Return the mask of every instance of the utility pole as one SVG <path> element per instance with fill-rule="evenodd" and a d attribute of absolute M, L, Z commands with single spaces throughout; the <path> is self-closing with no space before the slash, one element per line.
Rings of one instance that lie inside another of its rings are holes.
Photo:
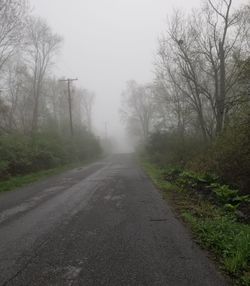
<path fill-rule="evenodd" d="M 59 81 L 66 82 L 67 82 L 68 90 L 68 98 L 69 110 L 70 124 L 70 128 L 71 136 L 73 136 L 74 132 L 73 126 L 72 113 L 72 104 L 71 91 L 70 86 L 71 82 L 79 80 L 77 78 L 73 79 L 68 78 L 68 79 L 59 80 Z"/>
<path fill-rule="evenodd" d="M 105 138 L 107 141 L 108 137 L 108 123 L 106 120 L 105 125 Z"/>

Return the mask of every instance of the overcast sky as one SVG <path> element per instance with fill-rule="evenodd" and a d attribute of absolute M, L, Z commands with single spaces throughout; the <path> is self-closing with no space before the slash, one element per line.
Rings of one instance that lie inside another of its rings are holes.
<path fill-rule="evenodd" d="M 101 134 L 104 130 L 104 122 L 107 121 L 109 126 L 109 133 L 116 136 L 122 133 L 118 111 L 120 103 L 120 96 L 127 80 L 134 79 L 140 83 L 150 82 L 153 78 L 153 61 L 157 44 L 157 38 L 164 29 L 167 16 L 173 9 L 182 7 L 186 10 L 199 6 L 202 0 L 70 0 L 31 0 L 31 5 L 35 14 L 45 18 L 52 29 L 64 38 L 64 42 L 60 56 L 57 61 L 56 76 L 76 77 L 80 80 L 76 84 L 96 92 L 96 98 L 94 116 L 94 125 Z M 235 3 L 244 2 L 244 0 L 235 0 Z"/>

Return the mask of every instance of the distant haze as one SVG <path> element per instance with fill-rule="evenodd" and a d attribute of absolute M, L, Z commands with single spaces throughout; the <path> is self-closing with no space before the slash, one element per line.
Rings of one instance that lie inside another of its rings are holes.
<path fill-rule="evenodd" d="M 54 31 L 63 36 L 64 44 L 56 66 L 56 76 L 78 77 L 77 85 L 87 88 L 95 92 L 96 98 L 94 112 L 94 125 L 98 134 L 103 135 L 105 131 L 105 122 L 108 122 L 108 133 L 114 137 L 120 142 L 121 148 L 125 150 L 126 142 L 124 128 L 120 121 L 119 114 L 120 96 L 127 80 L 133 79 L 141 83 L 150 82 L 153 78 L 153 65 L 154 57 L 157 46 L 157 39 L 164 30 L 167 16 L 175 8 L 182 8 L 186 10 L 199 6 L 202 1 L 197 0 L 101 0 L 32 0 L 31 4 L 34 14 L 45 18 Z M 237 4 L 246 1 L 236 0 Z"/>

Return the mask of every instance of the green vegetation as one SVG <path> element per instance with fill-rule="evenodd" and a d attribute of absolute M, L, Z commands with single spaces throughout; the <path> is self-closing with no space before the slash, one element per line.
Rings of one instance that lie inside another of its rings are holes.
<path fill-rule="evenodd" d="M 248 113 L 237 115 L 243 117 L 240 122 L 236 120 L 230 123 L 219 137 L 215 138 L 213 141 L 204 143 L 201 139 L 191 134 L 186 134 L 183 136 L 173 131 L 163 132 L 154 132 L 149 138 L 146 144 L 146 152 L 149 156 L 151 161 L 162 166 L 166 166 L 184 169 L 204 174 L 210 174 L 210 176 L 219 177 L 226 184 L 232 185 L 235 188 L 246 194 L 249 192 L 250 179 L 250 138 L 249 117 Z"/>
<path fill-rule="evenodd" d="M 245 220 L 237 215 L 237 211 L 241 206 L 249 202 L 249 196 L 240 196 L 237 190 L 230 189 L 230 187 L 225 185 L 220 185 L 218 177 L 209 175 L 202 175 L 173 168 L 160 167 L 151 163 L 147 160 L 143 160 L 142 165 L 153 181 L 163 192 L 164 195 L 175 209 L 190 226 L 193 232 L 202 246 L 210 250 L 217 258 L 223 270 L 231 276 L 236 285 L 250 285 L 250 227 Z"/>
<path fill-rule="evenodd" d="M 138 143 L 138 149 L 147 159 L 148 164 L 143 164 L 155 183 L 179 211 L 182 216 L 191 226 L 203 245 L 213 250 L 226 271 L 241 285 L 250 285 L 249 271 L 250 249 L 249 243 L 250 199 L 250 95 L 249 91 L 250 65 L 249 47 L 250 17 L 249 4 L 234 6 L 232 1 L 213 0 L 204 2 L 194 13 L 179 10 L 173 13 L 159 41 L 154 67 L 155 77 L 151 83 L 144 84 L 133 81 L 128 82 L 123 94 L 121 114 L 133 140 Z"/>
<path fill-rule="evenodd" d="M 215 173 L 225 181 L 225 182 L 238 188 L 245 193 L 249 193 L 250 177 L 250 135 L 249 106 L 247 105 L 245 110 L 237 114 L 231 122 L 231 123 L 226 126 L 222 134 L 202 150 L 202 152 L 196 152 L 189 162 L 185 162 L 187 167 L 195 171 L 201 171 L 211 173 L 211 172 Z"/>
<path fill-rule="evenodd" d="M 33 137 L 17 134 L 0 136 L 0 191 L 5 191 L 27 184 L 47 175 L 54 174 L 68 167 L 97 158 L 101 155 L 101 149 L 98 140 L 90 133 L 86 131 L 79 131 L 73 138 L 65 136 L 61 136 L 56 133 L 41 133 Z"/>
<path fill-rule="evenodd" d="M 210 248 L 220 257 L 221 261 L 224 265 L 224 269 L 229 273 L 235 276 L 239 275 L 243 271 L 250 267 L 249 266 L 248 262 L 250 258 L 250 226 L 239 223 L 233 218 L 226 216 L 215 216 L 201 219 L 196 217 L 188 212 L 183 213 L 183 217 L 190 223 L 193 229 L 198 235 L 201 240 L 206 247 Z"/>
<path fill-rule="evenodd" d="M 92 112 L 95 97 L 94 93 L 85 88 L 72 86 L 76 79 L 58 78 L 52 71 L 52 67 L 56 62 L 56 56 L 62 46 L 62 38 L 52 30 L 45 20 L 32 14 L 29 8 L 29 1 L 22 0 L 18 1 L 2 1 L 0 12 L 0 72 L 1 76 L 0 85 L 0 190 L 8 190 L 34 180 L 52 172 L 51 170 L 74 163 L 82 162 L 96 158 L 102 153 L 98 138 L 92 133 Z"/>
<path fill-rule="evenodd" d="M 76 164 L 71 164 L 55 168 L 37 172 L 26 175 L 11 177 L 10 178 L 6 180 L 0 181 L 0 192 L 3 192 L 12 190 L 29 184 L 44 178 L 46 178 L 49 176 L 56 175 L 62 172 L 75 167 L 77 166 L 81 166 L 85 163 L 81 163 Z"/>

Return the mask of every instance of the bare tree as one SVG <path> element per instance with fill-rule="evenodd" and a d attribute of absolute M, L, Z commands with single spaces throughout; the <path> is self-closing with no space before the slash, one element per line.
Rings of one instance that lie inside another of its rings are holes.
<path fill-rule="evenodd" d="M 186 97 L 187 101 L 196 113 L 200 128 L 202 132 L 204 139 L 211 138 L 216 134 L 220 134 L 223 129 L 227 114 L 234 101 L 235 91 L 243 66 L 239 64 L 247 55 L 247 49 L 249 42 L 249 25 L 244 9 L 232 10 L 232 0 L 218 0 L 216 1 L 208 0 L 202 9 L 194 12 L 186 17 L 184 14 L 178 11 L 170 21 L 167 33 L 160 41 L 159 55 L 158 59 L 156 72 L 159 78 L 174 87 L 173 89 Z"/>
<path fill-rule="evenodd" d="M 13 54 L 18 47 L 19 47 L 22 42 L 24 31 L 27 12 L 27 5 L 25 0 L 11 0 L 13 1 L 5 0 L 1 0 L 0 3 L 0 62 L 0 71 L 2 70 L 4 65 L 7 61 Z"/>
<path fill-rule="evenodd" d="M 227 113 L 232 105 L 232 99 L 235 95 L 234 88 L 237 84 L 243 70 L 243 66 L 239 65 L 240 61 L 246 57 L 247 47 L 249 39 L 249 24 L 247 23 L 248 19 L 244 8 L 236 10 L 232 9 L 233 0 L 224 1 L 224 0 L 215 1 L 209 0 L 207 5 L 204 9 L 205 19 L 207 23 L 207 28 L 202 34 L 203 38 L 199 42 L 201 50 L 208 61 L 212 74 L 214 86 L 214 98 L 216 121 L 216 133 L 218 134 L 222 131 Z"/>
<path fill-rule="evenodd" d="M 81 98 L 83 113 L 85 123 L 89 132 L 90 131 L 92 130 L 92 113 L 93 105 L 95 97 L 95 94 L 92 92 L 87 91 L 89 90 L 83 89 L 81 91 Z"/>
<path fill-rule="evenodd" d="M 50 67 L 53 62 L 53 58 L 58 50 L 62 39 L 58 35 L 53 33 L 48 25 L 42 19 L 38 18 L 30 18 L 27 30 L 27 42 L 26 53 L 27 63 L 29 67 L 31 72 L 33 85 L 32 89 L 33 107 L 32 121 L 32 125 L 31 129 L 32 133 L 36 132 L 38 127 L 39 103 L 40 98 L 42 94 L 42 90 L 45 77 Z"/>
<path fill-rule="evenodd" d="M 8 128 L 11 130 L 18 130 L 20 127 L 21 120 L 20 116 L 22 112 L 28 112 L 25 107 L 23 111 L 22 105 L 28 92 L 27 71 L 26 66 L 20 61 L 15 57 L 8 65 L 6 84 L 7 90 L 5 97 L 7 103 L 9 107 L 8 120 Z M 28 105 L 27 108 L 28 110 Z"/>
<path fill-rule="evenodd" d="M 196 113 L 199 124 L 204 140 L 207 140 L 208 134 L 204 112 L 204 102 L 206 99 L 202 91 L 202 87 L 203 81 L 202 81 L 200 65 L 201 61 L 197 52 L 194 47 L 195 41 L 194 42 L 195 35 L 190 27 L 183 17 L 178 11 L 169 26 L 168 36 L 161 39 L 158 55 L 157 70 L 156 68 L 158 82 L 160 78 L 161 85 L 165 86 L 166 93 L 165 94 L 169 101 L 173 102 L 175 111 L 178 111 L 179 122 L 180 122 L 181 114 L 186 107 L 180 105 L 180 102 L 184 102 L 192 108 Z"/>
<path fill-rule="evenodd" d="M 174 84 L 170 81 L 167 81 L 163 78 L 158 77 L 154 85 L 154 99 L 156 103 L 157 117 L 156 127 L 159 131 L 163 131 L 173 129 L 177 130 L 182 137 L 189 127 L 192 121 L 193 113 L 192 109 L 184 93 Z"/>
<path fill-rule="evenodd" d="M 131 81 L 127 83 L 127 88 L 123 95 L 123 100 L 122 104 L 121 113 L 122 118 L 127 124 L 128 128 L 133 130 L 137 127 L 142 135 L 142 139 L 145 140 L 147 139 L 152 129 L 156 113 L 156 106 L 154 101 L 152 87 L 149 85 L 138 85 L 135 81 Z"/>

